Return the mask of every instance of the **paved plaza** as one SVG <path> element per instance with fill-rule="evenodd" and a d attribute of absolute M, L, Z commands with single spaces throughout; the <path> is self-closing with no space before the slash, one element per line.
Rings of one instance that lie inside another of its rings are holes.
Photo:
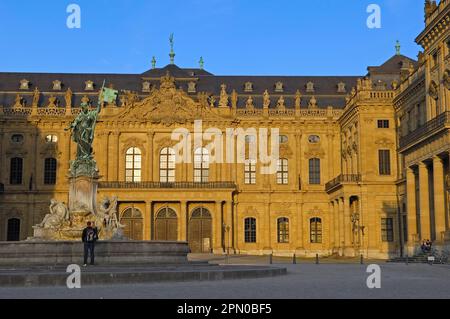
<path fill-rule="evenodd" d="M 343 261 L 333 260 L 317 265 L 312 262 L 299 261 L 296 265 L 287 263 L 288 259 L 275 259 L 274 262 L 287 268 L 288 274 L 283 276 L 268 278 L 233 280 L 225 281 L 214 281 L 165 283 L 99 286 L 86 286 L 79 289 L 70 290 L 66 288 L 0 288 L 0 298 L 105 298 L 192 299 L 286 299 L 309 298 L 424 298 L 438 299 L 450 297 L 450 265 L 402 264 L 392 264 L 379 262 L 382 272 L 380 289 L 368 289 L 367 284 L 367 279 L 370 274 L 366 272 L 369 263 L 362 265 L 356 263 L 352 260 Z M 267 257 L 248 257 L 246 258 L 230 258 L 229 261 L 238 264 L 251 263 L 259 265 L 267 261 Z M 203 259 L 213 259 L 217 262 L 226 262 L 225 257 L 203 257 Z M 202 259 L 196 255 L 195 260 Z"/>

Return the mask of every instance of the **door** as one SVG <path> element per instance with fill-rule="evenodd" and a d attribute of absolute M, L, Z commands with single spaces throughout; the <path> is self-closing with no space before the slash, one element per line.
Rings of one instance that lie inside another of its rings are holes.
<path fill-rule="evenodd" d="M 192 213 L 191 218 L 189 222 L 189 245 L 192 253 L 210 253 L 212 244 L 212 217 L 210 213 L 206 208 L 201 207 L 196 209 Z"/>
<path fill-rule="evenodd" d="M 120 223 L 126 227 L 123 230 L 125 237 L 131 240 L 142 241 L 143 239 L 143 218 L 142 214 L 140 210 L 133 207 L 127 209 L 123 212 L 122 217 Z"/>
<path fill-rule="evenodd" d="M 172 209 L 167 207 L 160 210 L 157 214 L 155 225 L 155 241 L 178 241 L 178 226 L 177 213 Z"/>

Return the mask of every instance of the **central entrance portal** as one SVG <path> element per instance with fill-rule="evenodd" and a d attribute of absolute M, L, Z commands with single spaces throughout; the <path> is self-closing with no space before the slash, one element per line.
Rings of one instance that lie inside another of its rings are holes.
<path fill-rule="evenodd" d="M 177 215 L 175 211 L 171 208 L 165 207 L 158 212 L 156 218 L 155 227 L 156 225 L 155 239 L 158 241 L 178 241 L 178 226 Z"/>
<path fill-rule="evenodd" d="M 199 207 L 192 212 L 191 217 L 189 223 L 189 245 L 192 253 L 210 253 L 212 244 L 212 217 L 209 211 L 205 208 Z"/>

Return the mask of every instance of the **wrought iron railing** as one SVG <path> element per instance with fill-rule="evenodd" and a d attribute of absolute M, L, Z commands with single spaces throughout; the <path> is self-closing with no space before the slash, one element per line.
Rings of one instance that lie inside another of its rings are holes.
<path fill-rule="evenodd" d="M 446 125 L 450 125 L 450 112 L 448 111 L 441 114 L 437 117 L 431 120 L 406 136 L 400 139 L 400 148 L 403 148 L 416 141 L 422 137 L 446 126 Z"/>
<path fill-rule="evenodd" d="M 113 182 L 99 182 L 99 188 L 104 189 L 236 189 L 237 187 L 234 182 L 210 182 L 206 183 L 184 182 L 165 183 L 159 182 L 138 182 L 134 183 L 130 182 L 120 182 L 117 181 Z"/>
<path fill-rule="evenodd" d="M 332 189 L 341 184 L 346 183 L 357 183 L 361 182 L 362 179 L 360 174 L 351 174 L 349 175 L 343 174 L 341 175 L 340 175 L 331 181 L 326 184 L 326 191 L 328 191 Z"/>

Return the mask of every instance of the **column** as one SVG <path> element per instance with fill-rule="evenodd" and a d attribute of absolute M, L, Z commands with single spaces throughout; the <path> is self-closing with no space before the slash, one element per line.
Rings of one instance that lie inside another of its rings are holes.
<path fill-rule="evenodd" d="M 344 226 L 344 209 L 343 198 L 339 198 L 337 201 L 338 205 L 339 223 L 339 246 L 341 254 L 343 254 L 343 250 L 345 246 Z"/>
<path fill-rule="evenodd" d="M 188 218 L 187 205 L 187 201 L 181 201 L 180 206 L 179 226 L 179 240 L 182 241 L 188 241 L 187 233 L 188 227 Z"/>
<path fill-rule="evenodd" d="M 257 234 L 257 238 L 263 238 L 264 240 L 262 244 L 263 244 L 263 250 L 271 252 L 272 250 L 272 231 L 270 213 L 270 201 L 266 201 L 265 203 L 264 201 L 264 214 L 259 226 L 257 224 L 257 231 L 261 234 Z"/>
<path fill-rule="evenodd" d="M 421 232 L 421 240 L 431 239 L 430 226 L 430 207 L 429 202 L 430 198 L 429 193 L 429 174 L 428 169 L 425 163 L 419 163 L 419 175 L 420 197 L 420 210 Z"/>
<path fill-rule="evenodd" d="M 222 202 L 218 200 L 215 204 L 215 212 L 213 222 L 213 250 L 215 254 L 223 254 L 222 239 L 223 228 L 222 213 Z"/>
<path fill-rule="evenodd" d="M 67 178 L 66 176 L 69 170 L 70 154 L 70 142 L 71 144 L 70 135 L 68 132 L 61 134 L 60 138 L 61 154 L 58 159 L 57 181 L 57 185 L 61 186 L 63 185 L 67 185 Z"/>
<path fill-rule="evenodd" d="M 227 252 L 233 253 L 233 235 L 234 231 L 233 222 L 233 218 L 232 213 L 233 205 L 232 201 L 226 201 L 224 207 L 225 219 L 225 223 L 227 227 L 226 229 L 225 236 L 225 247 Z"/>
<path fill-rule="evenodd" d="M 3 146 L 3 141 L 4 133 L 2 132 L 0 132 L 0 167 L 4 168 L 6 167 L 4 163 Z M 0 169 L 0 183 L 4 183 L 3 178 L 3 173 L 5 169 Z M 3 109 L 2 107 L 1 109 Z"/>
<path fill-rule="evenodd" d="M 119 136 L 117 132 L 111 132 L 108 138 L 108 180 L 111 181 L 118 181 L 118 160 L 117 162 L 118 156 L 118 151 L 119 153 L 118 146 Z"/>
<path fill-rule="evenodd" d="M 297 201 L 296 205 L 297 215 L 297 245 L 296 250 L 300 252 L 304 250 L 304 237 L 305 233 L 303 227 L 303 205 L 302 203 Z"/>
<path fill-rule="evenodd" d="M 154 132 L 149 132 L 147 135 L 147 157 L 146 166 L 144 170 L 145 174 L 145 180 L 148 181 L 153 182 L 153 163 L 154 159 L 153 144 Z"/>
<path fill-rule="evenodd" d="M 352 237 L 351 220 L 351 216 L 349 200 L 348 198 L 344 197 L 343 200 L 344 218 L 344 222 L 345 242 L 345 248 L 349 248 L 352 247 Z"/>
<path fill-rule="evenodd" d="M 417 216 L 416 197 L 415 176 L 414 172 L 412 168 L 407 168 L 406 170 L 407 204 L 407 214 L 408 240 L 410 245 L 414 245 L 414 241 L 418 239 L 417 233 Z"/>
<path fill-rule="evenodd" d="M 434 191 L 434 203 L 435 223 L 436 239 L 441 242 L 442 236 L 446 229 L 445 208 L 445 202 L 444 198 L 445 194 L 444 181 L 444 169 L 442 159 L 436 156 L 433 159 L 433 169 Z"/>
<path fill-rule="evenodd" d="M 334 224 L 334 248 L 337 249 L 338 249 L 340 245 L 339 240 L 339 220 L 338 205 L 335 200 L 332 203 L 333 212 Z"/>
<path fill-rule="evenodd" d="M 335 231 L 335 226 L 334 211 L 334 207 L 332 202 L 329 202 L 328 205 L 329 206 L 328 213 L 329 218 L 330 222 L 329 241 L 329 247 L 332 251 L 335 245 L 335 235 L 334 237 Z"/>

